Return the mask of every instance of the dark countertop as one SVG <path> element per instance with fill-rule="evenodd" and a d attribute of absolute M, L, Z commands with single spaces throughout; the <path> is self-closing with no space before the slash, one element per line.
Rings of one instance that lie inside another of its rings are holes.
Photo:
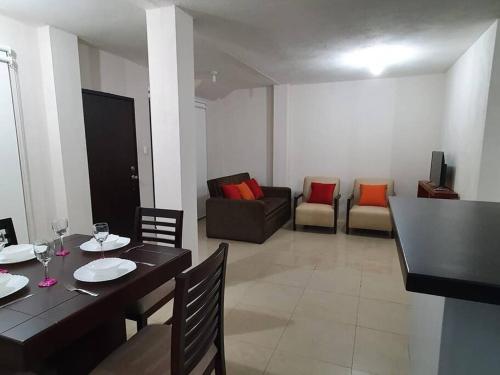
<path fill-rule="evenodd" d="M 391 197 L 390 201 L 400 262 L 406 287 L 408 291 L 494 304 L 500 304 L 500 203 L 416 198 Z"/>

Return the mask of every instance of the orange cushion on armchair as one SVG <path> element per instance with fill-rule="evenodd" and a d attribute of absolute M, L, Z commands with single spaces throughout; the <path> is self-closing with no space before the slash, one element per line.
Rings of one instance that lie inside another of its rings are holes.
<path fill-rule="evenodd" d="M 387 207 L 387 185 L 372 185 L 360 184 L 360 198 L 358 202 L 359 206 L 374 206 Z"/>

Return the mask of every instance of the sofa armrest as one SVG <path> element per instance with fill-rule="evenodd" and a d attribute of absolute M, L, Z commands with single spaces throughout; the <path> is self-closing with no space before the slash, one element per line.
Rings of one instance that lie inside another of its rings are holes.
<path fill-rule="evenodd" d="M 263 192 L 265 197 L 279 197 L 286 198 L 291 201 L 291 188 L 285 187 L 277 187 L 261 186 L 261 188 Z"/>

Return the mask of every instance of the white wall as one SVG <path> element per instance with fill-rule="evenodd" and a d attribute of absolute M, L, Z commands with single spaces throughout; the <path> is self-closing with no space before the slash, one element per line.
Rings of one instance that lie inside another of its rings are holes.
<path fill-rule="evenodd" d="M 91 46 L 79 41 L 79 52 L 81 79 L 82 88 L 105 92 L 134 98 L 136 122 L 136 132 L 138 156 L 138 166 L 140 178 L 140 187 L 141 205 L 147 207 L 154 207 L 153 192 L 153 179 L 151 145 L 148 89 L 149 85 L 148 69 L 142 66 L 123 58 Z"/>
<path fill-rule="evenodd" d="M 15 20 L 0 15 L 0 44 L 9 46 L 16 51 L 19 77 L 20 91 L 23 110 L 27 155 L 29 166 L 32 203 L 34 220 L 33 237 L 49 235 L 50 231 L 50 222 L 54 214 L 54 199 L 48 154 L 49 150 L 41 78 L 40 60 L 37 29 Z"/>
<path fill-rule="evenodd" d="M 496 36 L 491 71 L 485 127 L 482 156 L 481 161 L 481 169 L 479 181 L 478 198 L 480 200 L 493 201 L 500 202 L 500 170 L 499 166 L 500 154 L 500 61 L 500 29 L 497 22 L 487 31 L 491 34 L 496 28 Z"/>
<path fill-rule="evenodd" d="M 49 137 L 49 154 L 51 163 L 52 187 L 55 197 L 55 213 L 58 218 L 65 217 L 69 219 L 71 233 L 91 233 L 92 217 L 89 179 L 81 89 L 78 53 L 78 45 L 76 36 L 51 26 L 45 26 L 38 29 L 42 75 L 42 80 L 46 117 L 47 129 Z"/>
<path fill-rule="evenodd" d="M 462 199 L 477 199 L 483 140 L 494 47 L 495 43 L 496 27 L 496 22 L 465 52 L 449 70 L 446 75 L 446 97 L 443 121 L 442 143 L 445 154 L 446 161 L 454 171 L 454 188 L 460 195 Z"/>
<path fill-rule="evenodd" d="M 272 99 L 273 95 L 272 88 L 241 89 L 234 91 L 224 98 L 216 101 L 207 102 L 207 153 L 208 167 L 207 174 L 209 179 L 242 172 L 249 172 L 251 176 L 256 178 L 262 185 L 272 184 L 272 122 L 273 114 Z"/>
<path fill-rule="evenodd" d="M 206 101 L 197 100 L 195 104 L 195 115 L 196 137 L 197 181 L 197 214 L 198 219 L 202 218 L 206 216 L 206 206 L 205 202 L 209 195 L 208 193 L 207 180 L 207 158 L 206 145 L 207 141 L 206 134 Z"/>
<path fill-rule="evenodd" d="M 339 176 L 341 181 L 341 192 L 344 198 L 351 193 L 353 180 L 357 177 L 391 177 L 395 179 L 396 193 L 405 196 L 416 196 L 417 180 L 428 178 L 430 163 L 431 151 L 439 148 L 444 86 L 444 78 L 442 74 L 433 75 L 305 85 L 289 85 L 289 121 L 290 143 L 289 147 L 290 185 L 295 191 L 301 191 L 304 175 Z"/>

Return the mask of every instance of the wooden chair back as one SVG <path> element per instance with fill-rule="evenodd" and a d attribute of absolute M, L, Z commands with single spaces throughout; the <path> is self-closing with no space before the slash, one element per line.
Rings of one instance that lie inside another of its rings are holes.
<path fill-rule="evenodd" d="M 4 219 L 0 219 L 0 232 L 3 232 L 6 239 L 7 239 L 8 243 L 9 244 L 5 246 L 15 245 L 19 244 L 18 243 L 12 219 L 10 218 L 6 218 Z"/>
<path fill-rule="evenodd" d="M 140 242 L 153 242 L 165 244 L 178 248 L 182 248 L 183 214 L 183 210 L 176 210 L 152 208 L 136 207 L 133 235 L 133 240 Z"/>
<path fill-rule="evenodd" d="M 228 248 L 228 244 L 222 242 L 216 251 L 203 262 L 194 268 L 176 277 L 176 284 L 172 325 L 171 370 L 173 374 L 189 374 L 203 358 L 212 345 L 216 345 L 217 353 L 214 361 L 218 374 L 225 373 L 223 318 L 224 314 L 224 290 Z"/>

